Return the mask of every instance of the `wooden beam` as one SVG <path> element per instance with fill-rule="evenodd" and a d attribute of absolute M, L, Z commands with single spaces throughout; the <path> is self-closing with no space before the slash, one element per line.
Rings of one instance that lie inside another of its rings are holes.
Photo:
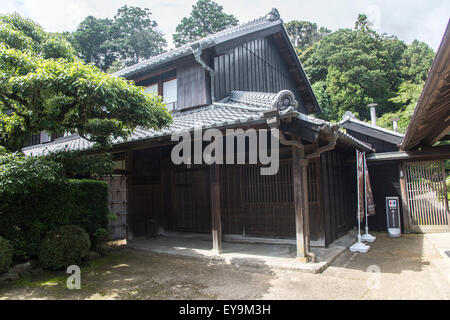
<path fill-rule="evenodd" d="M 222 230 L 221 219 L 220 196 L 220 167 L 216 164 L 210 165 L 210 177 L 211 199 L 212 228 L 213 252 L 218 254 L 222 253 Z"/>
<path fill-rule="evenodd" d="M 427 145 L 432 145 L 440 140 L 449 133 L 450 129 L 450 124 L 446 122 L 442 123 L 440 123 L 436 126 L 434 128 L 431 132 L 424 140 L 424 144 Z"/>
<path fill-rule="evenodd" d="M 157 69 L 153 72 L 149 72 L 139 76 L 133 78 L 132 76 L 129 80 L 133 80 L 136 84 L 145 80 L 161 75 L 164 73 L 176 70 L 176 67 L 172 65 L 169 66 L 164 68 Z"/>
<path fill-rule="evenodd" d="M 409 211 L 407 194 L 406 185 L 406 180 L 405 161 L 401 161 L 399 164 L 399 171 L 401 196 L 402 208 L 403 215 L 404 231 L 406 233 L 410 233 L 411 231 L 411 216 Z"/>
<path fill-rule="evenodd" d="M 302 167 L 302 161 L 308 161 L 304 159 L 304 151 L 294 146 L 292 148 L 293 160 L 292 167 L 294 199 L 295 220 L 296 226 L 296 239 L 297 255 L 297 259 L 303 262 L 308 262 L 307 251 L 306 234 L 304 216 L 305 203 L 304 184 L 304 171 Z"/>
<path fill-rule="evenodd" d="M 133 210 L 132 205 L 133 205 L 132 190 L 131 185 L 132 187 L 132 151 L 126 151 L 126 157 L 125 166 L 127 171 L 131 173 L 127 175 L 126 187 L 127 189 L 127 211 L 126 224 L 127 222 L 126 231 L 126 239 L 129 240 L 133 240 L 133 218 L 132 214 Z"/>
<path fill-rule="evenodd" d="M 377 153 L 367 154 L 366 158 L 368 162 L 385 161 L 411 160 L 427 160 L 446 159 L 450 158 L 450 145 L 431 147 L 425 150 L 407 151 L 390 152 L 382 153 Z M 348 161 L 354 161 L 354 158 L 349 158 Z"/>
<path fill-rule="evenodd" d="M 280 127 L 280 129 L 284 132 L 298 136 L 307 141 L 312 143 L 313 142 L 317 140 L 319 136 L 319 132 L 307 127 L 303 126 L 298 122 L 300 121 L 294 121 L 296 122 L 288 123 L 283 123 Z"/>

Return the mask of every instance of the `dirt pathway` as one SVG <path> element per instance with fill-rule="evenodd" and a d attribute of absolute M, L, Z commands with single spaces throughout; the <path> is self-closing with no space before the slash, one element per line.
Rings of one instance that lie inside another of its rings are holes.
<path fill-rule="evenodd" d="M 262 269 L 216 264 L 198 260 L 153 254 L 122 248 L 115 250 L 107 256 L 82 267 L 82 290 L 67 290 L 66 285 L 67 274 L 61 272 L 43 273 L 23 278 L 16 283 L 0 289 L 0 299 L 450 299 L 450 285 L 432 261 L 442 258 L 422 235 L 408 235 L 398 239 L 390 239 L 380 233 L 376 242 L 369 253 L 364 255 L 347 252 L 342 255 L 324 273 L 316 275 L 289 271 Z"/>

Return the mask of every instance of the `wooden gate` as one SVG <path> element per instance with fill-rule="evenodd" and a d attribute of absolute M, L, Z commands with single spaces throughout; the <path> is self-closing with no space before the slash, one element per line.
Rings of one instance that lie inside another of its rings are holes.
<path fill-rule="evenodd" d="M 408 209 L 411 220 L 411 228 L 413 232 L 446 232 L 450 231 L 449 224 L 449 220 L 448 201 L 447 196 L 445 167 L 443 161 L 429 161 L 425 162 L 414 162 L 405 164 L 407 197 Z"/>
<path fill-rule="evenodd" d="M 109 236 L 111 240 L 122 239 L 126 238 L 127 220 L 127 180 L 126 176 L 122 175 L 112 175 L 107 177 L 103 177 L 101 180 L 105 181 L 108 184 L 109 196 L 108 202 L 110 211 L 116 218 L 109 222 Z"/>

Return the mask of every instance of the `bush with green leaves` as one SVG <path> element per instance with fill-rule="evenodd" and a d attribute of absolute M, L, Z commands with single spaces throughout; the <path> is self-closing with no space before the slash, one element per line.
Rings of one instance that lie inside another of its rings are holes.
<path fill-rule="evenodd" d="M 75 225 L 66 225 L 49 232 L 42 241 L 39 253 L 39 260 L 42 267 L 46 269 L 57 270 L 65 268 L 71 265 L 80 265 L 83 259 L 88 255 L 91 244 L 89 236 L 83 228 Z"/>
<path fill-rule="evenodd" d="M 15 257 L 19 259 L 26 259 L 37 255 L 41 240 L 47 232 L 63 225 L 72 224 L 77 225 L 85 229 L 94 243 L 96 238 L 94 234 L 101 228 L 106 229 L 108 225 L 109 210 L 108 205 L 108 188 L 106 182 L 95 180 L 69 180 L 63 184 L 48 184 L 29 193 L 14 194 L 0 203 L 0 234 L 9 240 L 15 249 Z"/>
<path fill-rule="evenodd" d="M 99 228 L 93 235 L 92 248 L 94 250 L 98 253 L 102 255 L 106 254 L 107 250 L 108 233 L 107 229 L 103 228 Z"/>
<path fill-rule="evenodd" d="M 47 232 L 63 225 L 74 224 L 83 227 L 89 234 L 94 243 L 96 239 L 95 232 L 102 228 L 106 229 L 108 225 L 108 218 L 110 214 L 108 206 L 108 188 L 106 182 L 95 180 L 69 180 L 68 176 L 82 177 L 91 176 L 100 176 L 111 170 L 112 164 L 110 155 L 84 156 L 73 152 L 52 154 L 41 157 L 26 157 L 17 153 L 0 155 L 0 235 L 9 240 L 14 249 L 15 259 L 26 259 L 37 255 L 41 241 Z"/>
<path fill-rule="evenodd" d="M 11 265 L 12 262 L 13 252 L 12 246 L 10 245 L 9 241 L 4 238 L 0 236 L 0 274 L 1 274 L 7 271 Z"/>

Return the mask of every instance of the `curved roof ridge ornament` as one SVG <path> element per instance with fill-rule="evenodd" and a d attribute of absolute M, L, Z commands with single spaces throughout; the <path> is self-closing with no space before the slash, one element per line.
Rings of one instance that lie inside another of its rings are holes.
<path fill-rule="evenodd" d="M 284 110 L 291 107 L 295 109 L 297 109 L 298 105 L 298 103 L 295 99 L 295 95 L 289 90 L 281 90 L 275 97 L 272 103 L 272 107 L 280 110 Z"/>

